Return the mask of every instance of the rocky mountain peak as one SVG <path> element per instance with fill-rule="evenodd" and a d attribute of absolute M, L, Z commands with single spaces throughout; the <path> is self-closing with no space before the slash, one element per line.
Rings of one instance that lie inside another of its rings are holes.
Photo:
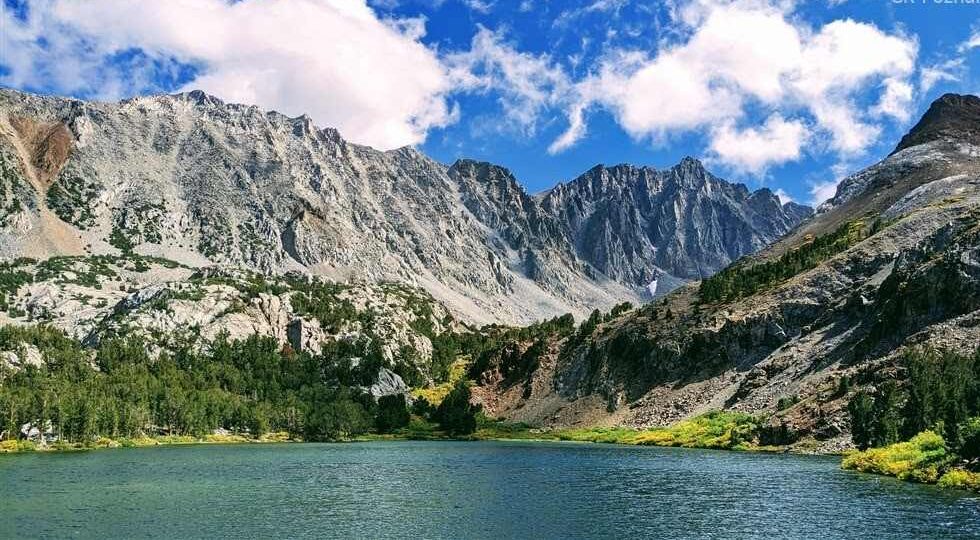
<path fill-rule="evenodd" d="M 184 99 L 203 105 L 221 106 L 224 105 L 224 101 L 217 97 L 208 94 L 201 90 L 193 90 L 181 95 Z"/>
<path fill-rule="evenodd" d="M 948 93 L 935 100 L 921 119 L 900 141 L 893 154 L 907 148 L 936 140 L 950 139 L 980 145 L 980 97 L 973 95 L 961 95 Z"/>
<path fill-rule="evenodd" d="M 673 168 L 687 172 L 699 174 L 707 174 L 707 171 L 702 162 L 697 158 L 690 156 L 685 156 Z"/>
<path fill-rule="evenodd" d="M 510 170 L 502 166 L 494 164 L 489 162 L 463 158 L 456 161 L 450 168 L 450 174 L 468 175 L 479 181 L 496 184 L 514 185 L 515 186 L 519 185 Z"/>

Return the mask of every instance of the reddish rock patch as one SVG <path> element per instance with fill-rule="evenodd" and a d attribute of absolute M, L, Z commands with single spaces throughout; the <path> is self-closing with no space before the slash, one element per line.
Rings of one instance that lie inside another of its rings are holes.
<path fill-rule="evenodd" d="M 28 154 L 29 164 L 34 170 L 35 176 L 45 189 L 51 185 L 68 159 L 73 147 L 73 137 L 67 126 L 59 122 L 38 122 L 29 118 L 12 118 L 11 124 L 17 132 L 23 146 Z"/>

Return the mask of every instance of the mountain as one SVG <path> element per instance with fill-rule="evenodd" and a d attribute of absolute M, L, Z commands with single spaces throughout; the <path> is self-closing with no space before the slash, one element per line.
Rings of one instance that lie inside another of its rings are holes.
<path fill-rule="evenodd" d="M 751 412 L 770 418 L 766 443 L 795 443 L 814 451 L 834 451 L 851 446 L 847 404 L 859 389 L 873 390 L 903 373 L 901 358 L 905 352 L 922 346 L 971 354 L 980 346 L 980 155 L 978 103 L 976 96 L 946 96 L 939 98 L 893 153 L 878 163 L 843 180 L 832 198 L 810 219 L 767 248 L 742 259 L 697 284 L 690 284 L 638 309 L 592 318 L 575 332 L 529 334 L 482 355 L 472 376 L 482 383 L 478 391 L 490 414 L 538 425 L 597 425 L 656 426 L 717 409 Z M 517 378 L 500 375 L 515 372 L 526 374 Z"/>
<path fill-rule="evenodd" d="M 708 172 L 698 160 L 688 157 L 672 168 L 662 171 L 625 165 L 610 167 L 597 166 L 568 184 L 560 184 L 540 197 L 541 206 L 559 221 L 562 231 L 571 241 L 580 258 L 604 274 L 624 283 L 646 285 L 659 279 L 697 280 L 710 275 L 743 255 L 757 251 L 775 240 L 811 214 L 809 208 L 791 203 L 783 205 L 772 192 L 763 188 L 751 194 L 744 185 L 725 182 Z"/>
<path fill-rule="evenodd" d="M 920 121 L 901 140 L 893 154 L 907 148 L 932 141 L 940 140 L 957 141 L 973 145 L 980 144 L 980 97 L 968 95 L 945 94 L 935 101 L 931 105 Z"/>
<path fill-rule="evenodd" d="M 627 166 L 599 167 L 544 194 L 530 196 L 505 168 L 464 160 L 447 167 L 408 147 L 384 153 L 345 141 L 336 130 L 317 128 L 308 117 L 294 118 L 248 106 L 225 103 L 201 92 L 137 98 L 113 104 L 36 96 L 5 89 L 0 92 L 0 251 L 5 259 L 24 256 L 44 260 L 53 256 L 138 255 L 166 258 L 191 268 L 244 267 L 270 276 L 295 271 L 343 282 L 399 282 L 422 288 L 466 321 L 519 323 L 567 312 L 581 315 L 625 301 L 639 302 L 690 280 L 704 277 L 781 236 L 810 214 L 807 208 L 782 204 L 768 189 L 750 193 L 744 186 L 720 181 L 691 158 L 665 171 Z"/>

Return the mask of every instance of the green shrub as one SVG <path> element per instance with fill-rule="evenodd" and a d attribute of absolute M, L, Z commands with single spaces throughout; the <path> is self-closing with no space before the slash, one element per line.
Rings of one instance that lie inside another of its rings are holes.
<path fill-rule="evenodd" d="M 383 396 L 378 399 L 377 413 L 375 419 L 375 426 L 379 433 L 390 433 L 409 425 L 411 417 L 407 407 L 405 396 L 401 394 Z"/>
<path fill-rule="evenodd" d="M 799 402 L 799 397 L 795 395 L 793 396 L 784 396 L 779 399 L 776 406 L 777 411 L 782 411 L 787 409 Z"/>
<path fill-rule="evenodd" d="M 938 485 L 942 487 L 963 488 L 975 491 L 980 491 L 980 473 L 968 471 L 963 469 L 955 468 L 946 472 L 938 481 Z"/>
<path fill-rule="evenodd" d="M 924 431 L 906 442 L 897 443 L 881 448 L 874 448 L 863 451 L 856 451 L 845 456 L 842 462 L 842 468 L 885 475 L 894 476 L 900 479 L 928 483 L 934 483 L 938 481 L 944 468 L 955 458 L 947 449 L 946 444 L 941 436 L 931 431 Z"/>
<path fill-rule="evenodd" d="M 964 459 L 972 460 L 980 458 L 980 417 L 973 417 L 959 425 L 958 432 L 958 436 L 957 453 Z"/>
<path fill-rule="evenodd" d="M 433 418 L 443 430 L 453 435 L 467 435 L 473 433 L 477 428 L 476 416 L 480 411 L 480 407 L 470 403 L 471 395 L 469 386 L 466 382 L 461 380 L 453 388 L 436 409 Z"/>

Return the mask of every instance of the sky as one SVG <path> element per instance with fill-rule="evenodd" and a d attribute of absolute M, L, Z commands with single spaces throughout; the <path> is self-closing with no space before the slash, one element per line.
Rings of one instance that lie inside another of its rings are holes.
<path fill-rule="evenodd" d="M 320 127 L 336 127 L 348 140 L 386 150 L 411 144 L 446 164 L 463 157 L 503 164 L 532 193 L 572 179 L 597 164 L 629 163 L 666 169 L 687 155 L 699 158 L 718 176 L 756 188 L 768 187 L 785 199 L 815 205 L 830 197 L 840 179 L 886 156 L 934 99 L 946 92 L 980 93 L 980 3 L 949 0 L 827 0 L 796 2 L 789 0 L 674 0 L 666 2 L 611 0 L 0 0 L 0 86 L 99 101 L 200 89 L 230 102 L 249 103 L 294 116 L 309 114 Z"/>

